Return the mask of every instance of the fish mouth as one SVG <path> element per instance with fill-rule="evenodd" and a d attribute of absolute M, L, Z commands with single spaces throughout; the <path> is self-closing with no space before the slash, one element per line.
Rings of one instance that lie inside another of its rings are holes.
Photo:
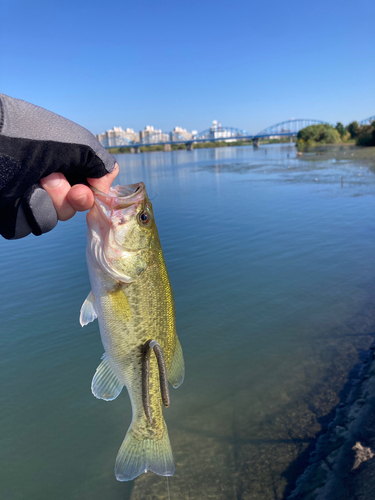
<path fill-rule="evenodd" d="M 139 204 L 143 203 L 147 195 L 143 181 L 138 183 L 122 186 L 118 185 L 110 188 L 108 193 L 106 194 L 91 186 L 94 196 L 95 204 L 100 208 L 100 212 L 109 220 L 114 213 L 114 212 L 126 209 L 132 212 L 136 210 Z"/>
<path fill-rule="evenodd" d="M 118 185 L 110 189 L 110 193 L 120 199 L 120 201 L 124 201 L 124 202 L 132 200 L 135 198 L 140 196 L 144 196 L 145 192 L 145 186 L 143 182 L 139 182 L 139 183 L 123 186 Z M 131 201 L 132 204 L 135 201 Z"/>
<path fill-rule="evenodd" d="M 93 192 L 95 200 L 101 203 L 105 203 L 108 207 L 112 207 L 113 209 L 124 208 L 128 207 L 138 202 L 142 201 L 146 193 L 145 186 L 143 182 L 138 182 L 140 183 L 123 186 L 118 185 L 110 188 L 108 193 L 106 194 L 91 186 L 90 187 Z"/>

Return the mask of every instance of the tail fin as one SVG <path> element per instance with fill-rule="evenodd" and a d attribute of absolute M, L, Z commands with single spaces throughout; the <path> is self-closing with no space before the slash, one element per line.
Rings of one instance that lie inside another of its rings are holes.
<path fill-rule="evenodd" d="M 150 471 L 162 476 L 173 476 L 175 468 L 173 456 L 166 425 L 164 421 L 163 435 L 161 439 L 156 439 L 156 437 L 138 439 L 135 435 L 131 425 L 121 446 L 116 459 L 115 470 L 116 479 L 120 481 L 127 481 L 132 480 L 141 474 Z"/>

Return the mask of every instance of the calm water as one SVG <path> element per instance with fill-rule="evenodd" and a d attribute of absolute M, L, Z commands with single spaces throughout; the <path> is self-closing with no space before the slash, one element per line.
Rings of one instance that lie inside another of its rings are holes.
<path fill-rule="evenodd" d="M 327 416 L 336 404 L 352 369 L 359 361 L 361 352 L 371 344 L 375 330 L 375 177 L 367 162 L 351 156 L 350 152 L 339 161 L 326 157 L 297 158 L 294 146 L 281 146 L 229 148 L 118 156 L 121 185 L 143 180 L 153 201 L 159 231 L 175 295 L 178 332 L 185 353 L 186 377 L 184 384 L 171 394 L 171 406 L 165 412 L 177 466 L 175 476 L 169 480 L 171 499 L 282 499 L 288 492 Z M 167 498 L 167 480 L 149 473 L 130 483 L 118 483 L 113 475 L 114 460 L 132 416 L 126 391 L 113 403 L 96 400 L 90 392 L 90 383 L 103 351 L 96 322 L 82 329 L 77 321 L 80 307 L 90 289 L 85 260 L 85 218 L 82 214 L 43 237 L 12 242 L 0 241 L 1 270 L 1 326 L 0 498 L 10 500 L 122 499 Z"/>

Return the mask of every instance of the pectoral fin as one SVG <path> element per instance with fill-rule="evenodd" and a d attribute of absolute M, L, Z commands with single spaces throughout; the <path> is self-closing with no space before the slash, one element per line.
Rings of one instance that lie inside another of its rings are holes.
<path fill-rule="evenodd" d="M 180 342 L 177 337 L 174 356 L 170 367 L 168 373 L 168 379 L 174 388 L 178 388 L 182 383 L 184 379 L 185 371 L 184 361 L 182 349 Z"/>
<path fill-rule="evenodd" d="M 113 371 L 107 359 L 106 354 L 103 354 L 102 361 L 99 365 L 93 378 L 91 387 L 93 395 L 98 398 L 109 401 L 114 400 L 120 393 L 123 387 L 123 386 Z"/>
<path fill-rule="evenodd" d="M 92 291 L 90 291 L 90 292 L 86 299 L 81 308 L 80 315 L 80 323 L 82 327 L 93 321 L 97 318 L 97 313 L 95 307 L 95 299 L 94 295 Z"/>

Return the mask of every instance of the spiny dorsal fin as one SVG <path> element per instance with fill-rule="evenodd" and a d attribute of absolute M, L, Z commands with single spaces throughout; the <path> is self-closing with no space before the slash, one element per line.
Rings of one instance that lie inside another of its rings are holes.
<path fill-rule="evenodd" d="M 123 387 L 123 386 L 113 371 L 107 359 L 106 353 L 102 355 L 102 361 L 99 365 L 93 378 L 91 387 L 93 395 L 98 398 L 109 401 L 114 400 L 120 393 Z"/>
<path fill-rule="evenodd" d="M 95 299 L 94 295 L 92 291 L 90 291 L 90 292 L 83 304 L 81 308 L 80 315 L 80 323 L 82 327 L 93 321 L 97 318 L 97 313 L 95 307 Z"/>
<path fill-rule="evenodd" d="M 171 366 L 168 371 L 168 379 L 174 388 L 178 388 L 182 383 L 184 379 L 185 371 L 184 361 L 182 349 L 181 345 L 177 337 L 176 342 L 175 351 Z"/>

